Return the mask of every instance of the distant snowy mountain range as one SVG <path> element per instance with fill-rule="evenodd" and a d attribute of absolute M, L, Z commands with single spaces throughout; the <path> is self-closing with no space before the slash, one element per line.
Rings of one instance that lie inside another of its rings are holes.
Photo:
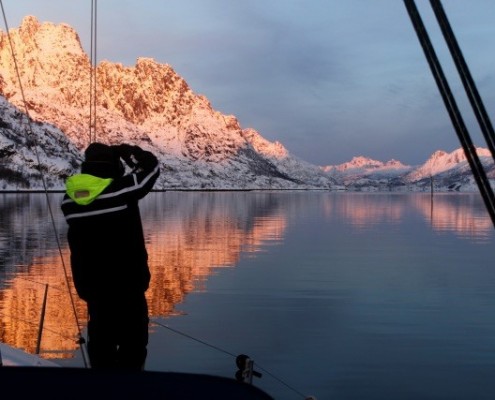
<path fill-rule="evenodd" d="M 416 191 L 428 191 L 432 189 L 439 191 L 478 191 L 477 186 L 462 148 L 449 153 L 442 151 L 435 151 L 424 164 L 417 166 L 407 166 L 396 160 L 391 160 L 385 163 L 363 157 L 355 157 L 349 162 L 340 165 L 323 167 L 324 171 L 347 189 L 358 190 L 386 190 L 397 191 L 401 190 Z M 477 153 L 493 186 L 495 182 L 495 170 L 492 156 L 489 150 L 484 148 L 477 148 Z"/>
<path fill-rule="evenodd" d="M 254 129 L 242 128 L 236 118 L 214 110 L 205 96 L 195 94 L 171 66 L 160 64 L 149 58 L 139 58 L 133 68 L 104 61 L 96 67 L 97 89 L 96 130 L 98 141 L 113 144 L 128 142 L 153 151 L 159 159 L 163 171 L 155 189 L 295 189 L 428 191 L 432 182 L 436 190 L 476 191 L 476 186 L 462 149 L 449 153 L 437 151 L 421 166 L 407 166 L 394 159 L 385 163 L 363 157 L 355 157 L 350 162 L 335 166 L 316 166 L 291 155 L 281 143 L 267 141 Z M 40 23 L 35 17 L 27 16 L 19 28 L 9 31 L 16 57 L 14 62 L 6 32 L 0 32 L 0 190 L 25 190 L 42 189 L 44 180 L 49 189 L 62 189 L 66 178 L 77 171 L 82 159 L 82 152 L 89 142 L 91 62 L 81 46 L 77 33 L 67 24 Z M 489 150 L 479 148 L 478 153 L 492 182 L 495 182 L 495 170 Z M 17 77 L 17 70 L 21 78 L 22 92 Z"/>

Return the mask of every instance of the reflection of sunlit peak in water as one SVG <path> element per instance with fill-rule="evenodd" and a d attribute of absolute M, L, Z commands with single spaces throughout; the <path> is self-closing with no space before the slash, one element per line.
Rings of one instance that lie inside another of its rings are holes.
<path fill-rule="evenodd" d="M 433 197 L 429 196 L 416 196 L 414 205 L 424 216 L 426 220 L 430 222 L 432 228 L 436 231 L 447 231 L 456 233 L 460 236 L 483 241 L 489 238 L 493 229 L 492 221 L 487 217 L 487 213 L 479 196 L 472 194 L 455 195 L 445 194 L 435 194 Z"/>
<path fill-rule="evenodd" d="M 258 252 L 262 247 L 262 246 L 268 242 L 277 242 L 281 241 L 287 226 L 287 221 L 285 215 L 275 215 L 273 216 L 256 218 L 254 224 L 253 228 L 249 235 L 247 235 L 242 250 L 251 253 Z"/>
<path fill-rule="evenodd" d="M 494 235 L 481 198 L 474 194 L 435 194 L 432 201 L 429 194 L 317 193 L 253 193 L 157 193 L 143 201 L 141 209 L 152 277 L 147 296 L 151 317 L 162 317 L 180 314 L 177 307 L 191 291 L 206 291 L 212 275 L 226 268 L 233 268 L 246 256 L 253 256 L 284 239 L 289 224 L 298 230 L 292 232 L 289 242 L 302 241 L 300 246 L 306 246 L 307 237 L 301 235 L 327 233 L 342 236 L 349 232 L 358 232 L 359 239 L 351 236 L 353 253 L 355 242 L 367 246 L 372 235 L 387 233 L 394 235 L 395 228 L 400 234 L 403 226 L 427 230 L 455 232 L 472 241 Z M 0 271 L 0 313 L 3 321 L 0 327 L 0 339 L 8 344 L 31 352 L 35 352 L 45 284 L 49 284 L 47 309 L 41 343 L 41 356 L 48 358 L 61 358 L 71 356 L 77 348 L 76 342 L 78 331 L 65 281 L 63 266 L 58 254 L 45 207 L 38 196 L 25 196 L 29 201 L 22 206 L 0 202 L 0 240 L 6 244 L 1 246 Z M 74 294 L 75 303 L 83 334 L 86 324 L 86 305 Z M 400 243 L 414 241 L 415 232 L 408 230 Z M 60 237 L 65 238 L 66 224 L 59 221 Z M 328 250 L 330 258 L 335 250 L 325 248 L 320 255 L 325 256 Z M 64 260 L 70 259 L 68 249 L 63 247 Z M 304 253 L 303 257 L 311 258 L 312 254 Z"/>
<path fill-rule="evenodd" d="M 432 197 L 430 193 L 396 194 L 390 195 L 358 193 L 354 194 L 346 194 L 346 202 L 338 202 L 339 206 L 334 213 L 343 217 L 355 230 L 362 231 L 370 229 L 375 225 L 383 223 L 390 224 L 398 223 L 409 217 L 414 218 L 419 211 L 424 220 L 430 224 L 433 230 L 453 232 L 462 237 L 466 237 L 472 240 L 486 240 L 490 238 L 493 227 L 490 220 L 487 216 L 487 212 L 479 195 L 472 193 L 459 194 L 435 193 Z"/>
<path fill-rule="evenodd" d="M 31 353 L 35 354 L 38 342 L 38 336 L 46 287 L 48 284 L 46 310 L 40 344 L 40 353 L 45 358 L 63 358 L 69 356 L 71 352 L 78 348 L 77 342 L 78 330 L 59 255 L 40 259 L 34 259 L 28 275 L 26 277 L 18 276 L 12 281 L 10 286 L 3 290 L 0 304 L 3 324 L 0 339 L 4 342 Z M 74 295 L 79 316 L 85 316 L 85 305 Z"/>
<path fill-rule="evenodd" d="M 180 303 L 186 294 L 192 291 L 205 291 L 207 278 L 214 273 L 214 269 L 233 267 L 238 263 L 241 253 L 255 253 L 268 241 L 279 240 L 282 236 L 286 226 L 286 220 L 281 216 L 256 218 L 247 230 L 241 229 L 236 221 L 227 219 L 195 221 L 194 224 L 183 226 L 179 224 L 164 224 L 163 229 L 155 232 L 149 240 L 148 249 L 152 279 L 148 293 L 150 312 L 154 315 L 167 315 L 171 313 L 175 304 Z"/>
<path fill-rule="evenodd" d="M 394 201 L 392 196 L 382 196 L 378 194 L 356 194 L 349 196 L 349 200 L 345 202 L 339 202 L 340 207 L 336 212 L 340 214 L 349 221 L 352 226 L 357 229 L 364 229 L 377 224 L 385 222 L 390 223 L 397 223 L 401 221 L 404 211 L 405 205 L 403 201 Z"/>
<path fill-rule="evenodd" d="M 174 307 L 191 291 L 206 290 L 207 279 L 218 269 L 236 266 L 242 253 L 253 254 L 261 249 L 266 243 L 281 240 L 286 226 L 285 214 L 281 214 L 278 201 L 266 196 L 249 196 L 194 194 L 181 194 L 155 195 L 142 203 L 141 208 L 152 277 L 149 289 L 146 293 L 151 316 L 166 316 L 178 314 Z M 34 233 L 27 229 L 19 229 L 13 218 L 14 214 L 6 209 L 3 227 L 5 238 L 15 237 L 15 243 L 22 243 L 22 249 L 6 247 L 2 261 L 25 265 L 11 269 L 17 271 L 9 285 L 4 279 L 0 299 L 0 311 L 2 318 L 0 329 L 0 339 L 6 343 L 33 353 L 36 349 L 39 326 L 45 288 L 48 283 L 48 298 L 41 345 L 41 355 L 46 358 L 58 358 L 71 357 L 78 346 L 76 342 L 79 332 L 73 311 L 60 256 L 52 255 L 57 246 L 50 231 L 51 225 L 42 223 L 47 218 L 42 197 L 28 197 L 40 202 L 29 205 L 28 212 L 21 212 L 22 208 L 15 208 L 26 221 L 21 227 L 33 227 Z M 81 328 L 84 332 L 87 320 L 85 303 L 76 296 L 71 280 L 68 248 L 62 250 L 64 258 Z M 28 221 L 26 216 L 31 215 L 36 205 L 38 221 Z M 62 224 L 59 231 L 63 232 L 67 225 Z M 40 252 L 46 256 L 37 257 Z"/>

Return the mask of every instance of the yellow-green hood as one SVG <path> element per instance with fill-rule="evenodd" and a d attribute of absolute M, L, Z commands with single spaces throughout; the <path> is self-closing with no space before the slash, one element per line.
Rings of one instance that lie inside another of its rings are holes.
<path fill-rule="evenodd" d="M 79 205 L 87 205 L 94 201 L 101 193 L 114 179 L 108 178 L 101 178 L 87 174 L 79 174 L 69 177 L 66 181 L 66 194 Z"/>

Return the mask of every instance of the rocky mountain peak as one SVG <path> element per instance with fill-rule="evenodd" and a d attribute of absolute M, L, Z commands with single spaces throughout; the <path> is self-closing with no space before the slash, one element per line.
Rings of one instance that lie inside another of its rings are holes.
<path fill-rule="evenodd" d="M 71 54 L 79 56 L 84 54 L 78 34 L 73 28 L 66 24 L 62 24 L 56 25 L 50 22 L 40 23 L 38 19 L 34 16 L 26 16 L 23 19 L 19 28 L 10 31 L 12 38 L 18 36 L 22 43 L 24 43 L 28 49 L 35 47 L 43 50 L 49 56 L 56 54 Z"/>
<path fill-rule="evenodd" d="M 397 160 L 393 159 L 392 159 L 388 161 L 384 164 L 385 167 L 396 168 L 406 168 L 408 167 L 401 162 Z"/>
<path fill-rule="evenodd" d="M 395 169 L 401 171 L 412 167 L 405 165 L 400 161 L 393 159 L 391 159 L 385 162 L 373 159 L 368 157 L 362 156 L 355 156 L 350 161 L 334 166 L 328 166 L 322 167 L 324 170 L 329 171 L 334 170 L 343 172 L 346 171 L 351 171 L 355 172 L 360 170 L 370 172 L 374 170 L 391 170 Z M 433 158 L 436 155 L 432 155 Z"/>
<path fill-rule="evenodd" d="M 125 141 L 145 147 L 156 153 L 169 174 L 163 177 L 162 187 L 259 187 L 331 186 L 332 180 L 317 168 L 306 163 L 304 167 L 279 142 L 271 143 L 254 130 L 244 130 L 235 116 L 225 115 L 213 108 L 206 96 L 194 93 L 185 80 L 168 64 L 161 64 L 148 57 L 139 57 L 133 67 L 103 60 L 94 70 L 82 48 L 77 33 L 66 24 L 40 23 L 34 16 L 24 18 L 20 28 L 10 30 L 25 97 L 22 98 L 6 33 L 2 33 L 0 39 L 0 90 L 10 103 L 24 110 L 26 105 L 32 120 L 59 128 L 75 147 L 82 151 L 92 139 L 111 144 Z M 90 110 L 91 89 L 96 89 L 96 110 Z M 91 83 L 91 77 L 96 77 L 96 84 Z M 305 168 L 309 168 L 312 173 L 303 173 Z"/>
<path fill-rule="evenodd" d="M 2 32 L 0 39 L 0 74 L 3 79 L 2 94 L 14 103 L 22 104 L 21 92 L 16 71 L 16 63 L 21 77 L 21 83 L 27 99 L 34 102 L 42 87 L 44 101 L 54 101 L 61 97 L 66 101 L 76 101 L 81 93 L 81 82 L 89 79 L 89 59 L 83 50 L 77 33 L 69 26 L 65 24 L 55 25 L 49 22 L 41 23 L 33 16 L 26 16 L 19 28 L 10 30 L 10 38 L 14 48 L 15 62 L 13 58 L 7 33 Z"/>

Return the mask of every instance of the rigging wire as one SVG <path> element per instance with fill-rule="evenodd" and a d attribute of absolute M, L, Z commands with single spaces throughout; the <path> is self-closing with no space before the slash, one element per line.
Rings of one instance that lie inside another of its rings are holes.
<path fill-rule="evenodd" d="M 217 346 L 211 344 L 180 331 L 169 326 L 161 323 L 155 319 L 151 319 L 151 322 L 161 327 L 192 340 L 211 348 L 220 352 L 226 354 L 235 358 L 238 356 L 234 354 Z M 305 399 L 310 398 L 288 384 L 261 366 L 257 363 L 254 363 L 258 368 L 266 373 L 283 385 Z"/>
<path fill-rule="evenodd" d="M 495 162 L 495 133 L 488 114 L 485 108 L 476 86 L 455 36 L 443 7 L 439 0 L 429 0 L 450 51 L 470 102 L 488 146 Z"/>
<path fill-rule="evenodd" d="M 483 166 L 477 154 L 476 149 L 470 137 L 470 136 L 444 74 L 418 10 L 415 4 L 414 0 L 403 0 L 408 12 L 412 23 L 424 52 L 433 75 L 437 84 L 453 125 L 460 141 L 474 177 L 494 227 L 495 227 L 495 196 L 492 189 Z"/>
<path fill-rule="evenodd" d="M 27 124 L 28 128 L 25 134 L 26 143 L 28 147 L 33 148 L 36 156 L 39 171 L 46 199 L 53 230 L 54 230 L 57 246 L 64 272 L 65 281 L 67 286 L 71 304 L 77 327 L 79 336 L 78 343 L 81 343 L 81 350 L 85 366 L 87 366 L 87 363 L 83 346 L 82 346 L 85 342 L 82 336 L 79 319 L 77 313 L 74 299 L 70 287 L 68 273 L 62 251 L 60 240 L 53 213 L 50 200 L 48 194 L 47 183 L 41 167 L 41 162 L 38 148 L 40 147 L 36 136 L 33 132 L 32 126 L 32 122 L 26 100 L 14 48 L 12 41 L 8 24 L 2 0 L 0 0 L 0 4 L 5 27 L 17 78 L 23 103 L 24 111 L 27 118 Z"/>
<path fill-rule="evenodd" d="M 97 131 L 97 120 L 96 116 L 97 96 L 97 75 L 96 71 L 97 63 L 97 0 L 91 0 L 91 18 L 90 49 L 90 80 L 89 121 L 89 143 L 96 141 Z"/>

